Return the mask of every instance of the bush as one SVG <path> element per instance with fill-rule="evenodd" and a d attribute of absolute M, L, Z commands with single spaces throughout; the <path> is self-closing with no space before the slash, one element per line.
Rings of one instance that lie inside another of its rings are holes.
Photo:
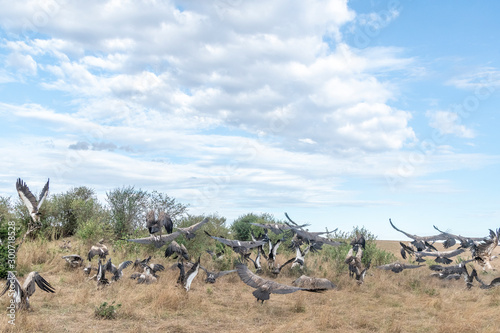
<path fill-rule="evenodd" d="M 102 303 L 99 307 L 95 307 L 94 316 L 99 319 L 104 319 L 108 320 L 117 318 L 116 317 L 116 313 L 117 309 L 121 307 L 121 304 L 119 304 L 115 305 L 115 301 L 113 301 L 109 306 L 107 302 Z"/>

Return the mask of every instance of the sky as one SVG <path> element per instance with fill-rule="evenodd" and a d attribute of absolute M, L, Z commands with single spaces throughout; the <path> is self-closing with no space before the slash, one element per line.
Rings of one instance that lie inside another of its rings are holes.
<path fill-rule="evenodd" d="M 16 199 L 15 182 L 19 176 L 38 194 L 49 177 L 51 194 L 63 193 L 77 186 L 91 187 L 105 204 L 106 192 L 125 186 L 164 193 L 189 206 L 189 214 L 216 214 L 227 218 L 228 223 L 247 213 L 269 213 L 282 220 L 286 211 L 296 222 L 309 223 L 312 231 L 337 228 L 349 232 L 356 226 L 366 228 L 380 239 L 406 239 L 389 225 L 389 217 L 398 228 L 420 236 L 436 234 L 432 226 L 467 236 L 488 236 L 488 230 L 500 227 L 499 167 L 500 43 L 500 2 L 453 0 L 433 1 L 363 0 L 251 1 L 235 0 L 192 1 L 95 1 L 40 0 L 12 2 L 0 0 L 0 190 L 0 195 Z"/>

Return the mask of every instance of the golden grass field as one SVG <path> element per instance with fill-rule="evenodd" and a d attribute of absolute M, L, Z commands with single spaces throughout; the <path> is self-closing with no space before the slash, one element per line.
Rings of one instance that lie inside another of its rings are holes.
<path fill-rule="evenodd" d="M 318 262 L 320 257 L 316 254 L 307 255 L 305 263 L 316 268 L 309 270 L 309 275 L 329 278 L 337 285 L 337 289 L 321 293 L 298 292 L 286 295 L 272 294 L 270 300 L 262 304 L 257 302 L 252 294 L 253 289 L 242 282 L 236 273 L 222 277 L 214 284 L 204 284 L 205 273 L 201 270 L 188 293 L 176 285 L 178 270 L 168 270 L 159 273 L 160 278 L 157 284 L 139 285 L 128 277 L 133 271 L 131 267 L 125 270 L 123 279 L 101 290 L 97 290 L 95 281 L 88 281 L 81 269 L 71 270 L 60 256 L 75 253 L 85 256 L 90 244 L 74 244 L 70 253 L 59 249 L 59 242 L 26 242 L 20 251 L 18 259 L 18 268 L 26 271 L 37 270 L 56 290 L 56 294 L 49 294 L 39 290 L 30 298 L 32 312 L 16 312 L 15 327 L 9 324 L 6 310 L 0 314 L 0 332 L 7 332 L 267 332 L 494 332 L 500 332 L 497 316 L 500 308 L 500 289 L 481 290 L 476 286 L 466 291 L 464 281 L 443 281 L 429 276 L 431 271 L 426 267 L 413 270 L 406 270 L 398 274 L 373 268 L 369 270 L 364 285 L 358 286 L 345 272 L 338 276 L 329 270 L 328 262 Z M 121 303 L 115 320 L 97 319 L 94 315 L 94 308 L 105 302 Z M 395 241 L 377 241 L 378 247 L 394 253 L 399 259 L 399 243 Z M 110 248 L 111 257 L 116 265 L 125 259 L 136 260 Z M 277 281 L 289 285 L 295 278 L 285 268 Z M 159 257 L 151 260 L 169 267 L 176 260 Z M 487 283 L 497 276 L 497 272 L 480 275 Z M 5 294 L 0 300 L 0 304 L 5 310 L 10 300 Z M 209 267 L 212 259 L 207 255 L 202 257 L 202 265 Z M 281 263 L 287 258 L 278 257 Z"/>

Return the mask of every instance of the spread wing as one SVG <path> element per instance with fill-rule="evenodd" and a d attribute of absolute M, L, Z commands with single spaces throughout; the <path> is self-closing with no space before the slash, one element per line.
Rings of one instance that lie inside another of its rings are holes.
<path fill-rule="evenodd" d="M 179 228 L 179 230 L 186 232 L 194 233 L 195 232 L 198 230 L 205 224 L 209 221 L 209 218 L 207 217 L 205 217 L 202 221 L 189 227 L 185 228 Z"/>
<path fill-rule="evenodd" d="M 30 273 L 29 273 L 23 285 L 23 288 L 26 292 L 26 296 L 29 297 L 33 295 L 35 291 L 35 284 L 42 290 L 46 292 L 54 293 L 56 291 L 55 290 L 38 272 L 34 271 Z"/>
<path fill-rule="evenodd" d="M 41 193 L 40 194 L 37 207 L 37 211 L 40 208 L 44 201 L 47 197 L 49 192 L 49 178 L 48 180 L 44 187 L 43 188 Z"/>
<path fill-rule="evenodd" d="M 184 259 L 189 260 L 189 258 L 188 253 L 186 248 L 183 244 L 179 245 L 175 240 L 173 240 L 166 249 L 165 253 L 165 257 L 169 257 L 174 254 L 176 254 L 183 257 Z"/>
<path fill-rule="evenodd" d="M 263 278 L 251 272 L 245 264 L 240 263 L 236 265 L 236 269 L 241 280 L 246 284 L 254 288 L 258 289 L 263 287 L 269 290 L 269 293 L 284 294 L 292 293 L 300 290 L 304 290 L 303 288 L 285 285 L 269 280 Z"/>
<path fill-rule="evenodd" d="M 29 189 L 25 182 L 18 178 L 16 184 L 16 188 L 19 195 L 19 196 L 27 208 L 29 209 L 30 213 L 32 212 L 36 213 L 38 205 L 35 197 Z"/>
<path fill-rule="evenodd" d="M 215 274 L 215 278 L 217 279 L 218 278 L 234 272 L 236 272 L 235 268 L 234 270 L 231 270 L 221 271 Z M 201 266 L 200 267 L 201 269 Z"/>
<path fill-rule="evenodd" d="M 9 272 L 6 284 L 3 290 L 0 294 L 0 297 L 6 293 L 10 288 L 12 283 L 14 284 L 14 288 L 15 292 L 17 295 L 21 295 L 22 292 L 21 287 L 19 282 L 15 276 L 12 272 Z"/>
<path fill-rule="evenodd" d="M 161 235 L 158 239 L 150 236 L 144 238 L 134 239 L 127 239 L 127 241 L 134 242 L 141 244 L 154 244 L 158 249 L 167 243 L 168 243 L 172 241 L 176 238 L 181 235 L 181 231 L 176 231 L 176 232 L 166 235 Z"/>
<path fill-rule="evenodd" d="M 156 221 L 155 220 L 155 214 L 154 210 L 149 210 L 146 216 L 146 226 L 148 229 L 152 228 Z"/>
<path fill-rule="evenodd" d="M 126 268 L 130 265 L 134 263 L 131 261 L 125 261 L 119 264 L 121 265 L 118 266 L 118 270 L 122 270 Z"/>
<path fill-rule="evenodd" d="M 455 256 L 464 252 L 465 251 L 462 247 L 461 249 L 458 249 L 450 251 L 444 251 L 430 252 L 422 251 L 418 253 L 419 255 L 423 256 L 427 256 L 440 257 L 447 258 Z"/>
<path fill-rule="evenodd" d="M 160 212 L 158 220 L 160 221 L 160 227 L 163 225 L 165 228 L 168 234 L 171 234 L 173 231 L 173 222 L 170 216 L 164 212 L 162 212 L 164 211 Z"/>

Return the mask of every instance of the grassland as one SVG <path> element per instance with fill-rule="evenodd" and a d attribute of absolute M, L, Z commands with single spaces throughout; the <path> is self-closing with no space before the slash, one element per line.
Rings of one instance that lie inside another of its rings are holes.
<path fill-rule="evenodd" d="M 496 320 L 500 304 L 500 289 L 483 290 L 476 287 L 466 291 L 464 281 L 442 281 L 429 276 L 430 270 L 426 267 L 397 274 L 390 272 L 371 269 L 363 285 L 359 286 L 344 272 L 339 275 L 319 253 L 307 257 L 308 275 L 329 278 L 337 285 L 337 289 L 322 293 L 298 292 L 286 295 L 271 295 L 271 299 L 263 304 L 257 303 L 252 294 L 253 289 L 242 283 L 235 273 L 221 278 L 214 284 L 205 284 L 203 271 L 194 281 L 189 294 L 175 285 L 179 270 L 165 270 L 156 285 L 137 285 L 135 281 L 127 278 L 98 291 L 94 281 L 88 281 L 80 269 L 75 270 L 68 268 L 61 256 L 69 253 L 59 249 L 59 242 L 37 242 L 24 244 L 18 258 L 18 270 L 28 272 L 35 269 L 56 288 L 56 294 L 48 294 L 38 290 L 30 300 L 32 312 L 17 312 L 15 326 L 9 325 L 6 310 L 0 312 L 0 331 L 5 332 L 254 332 L 449 332 L 499 332 L 500 328 Z M 114 320 L 97 319 L 94 315 L 95 308 L 105 302 L 112 303 L 121 304 Z M 399 258 L 399 242 L 377 241 L 377 246 L 393 253 Z M 290 272 L 287 268 L 276 281 L 290 285 L 299 272 Z M 131 257 L 124 252 L 111 250 L 110 254 L 116 264 Z M 84 255 L 90 246 L 74 241 L 72 252 Z M 158 256 L 152 260 L 168 267 L 176 261 Z M 0 300 L 0 306 L 5 309 L 10 299 L 4 295 Z M 499 273 L 494 272 L 481 277 L 488 282 Z M 206 267 L 210 267 L 211 258 L 207 255 L 202 258 Z M 131 268 L 126 269 L 125 276 L 132 274 Z M 287 258 L 279 257 L 278 261 L 282 262 Z"/>

